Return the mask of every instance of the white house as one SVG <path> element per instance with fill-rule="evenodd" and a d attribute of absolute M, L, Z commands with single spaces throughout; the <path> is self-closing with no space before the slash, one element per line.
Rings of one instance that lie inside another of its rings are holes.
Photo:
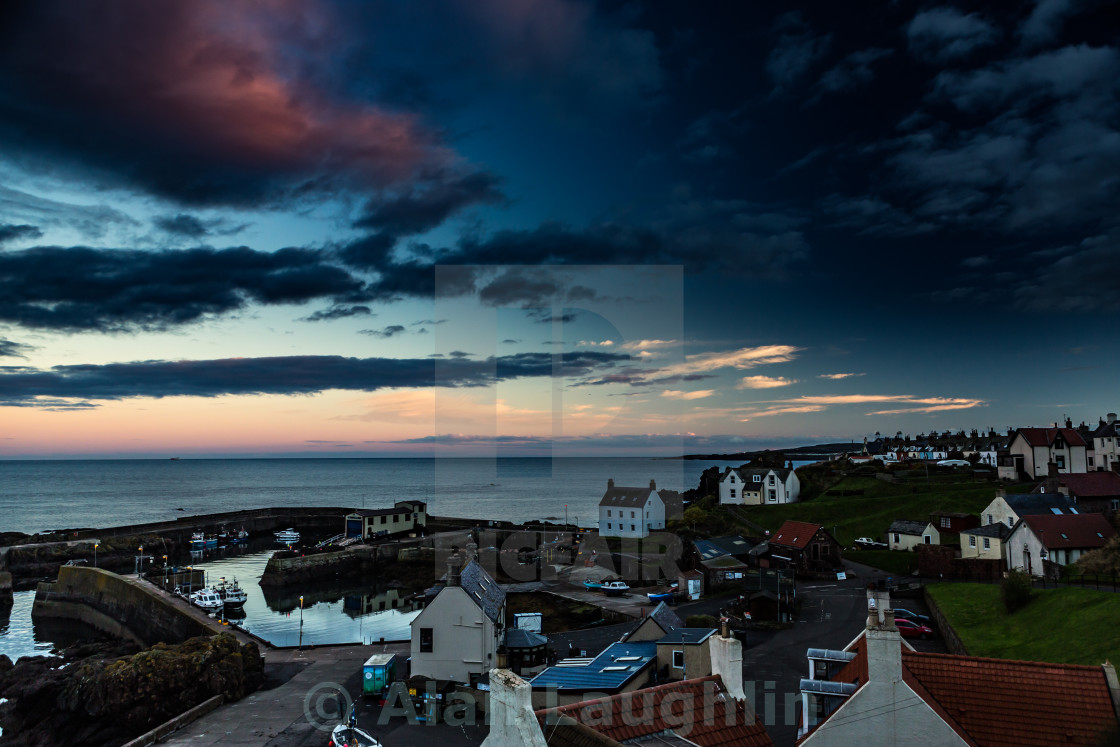
<path fill-rule="evenodd" d="M 905 520 L 896 520 L 891 525 L 888 531 L 888 544 L 890 550 L 900 550 L 913 551 L 918 544 L 927 544 L 940 545 L 940 532 L 929 522 Z"/>
<path fill-rule="evenodd" d="M 648 488 L 627 487 L 615 486 L 613 479 L 609 479 L 606 490 L 599 504 L 599 535 L 606 537 L 618 537 L 639 538 L 648 536 L 652 531 L 664 529 L 666 525 L 667 510 L 666 503 L 658 492 L 655 481 L 651 480 Z"/>
<path fill-rule="evenodd" d="M 1027 516 L 1015 526 L 1005 542 L 1009 569 L 1020 569 L 1036 576 L 1045 576 L 1043 559 L 1061 565 L 1067 565 L 1075 562 L 1086 552 L 1103 546 L 1116 533 L 1110 523 L 1100 514 L 1073 514 Z"/>
<path fill-rule="evenodd" d="M 1011 528 L 1024 516 L 1035 515 L 1074 514 L 1078 512 L 1073 502 L 1068 496 L 1058 493 L 1007 494 L 1000 488 L 995 498 L 984 510 L 981 515 L 981 525 L 985 526 L 1001 522 Z"/>
<path fill-rule="evenodd" d="M 1117 413 L 1108 413 L 1107 421 L 1102 420 L 1092 435 L 1092 439 L 1094 454 L 1094 463 L 1089 467 L 1098 471 L 1110 471 L 1120 464 L 1120 423 L 1117 422 Z"/>
<path fill-rule="evenodd" d="M 1050 428 L 1021 428 L 1016 431 L 1008 447 L 1010 456 L 1021 455 L 1025 472 L 1032 477 L 1046 477 L 1049 473 L 1049 464 L 1054 463 L 1058 473 L 1083 473 L 1087 471 L 1086 442 L 1076 429 L 1052 427 Z"/>
<path fill-rule="evenodd" d="M 411 623 L 411 672 L 439 680 L 472 683 L 497 664 L 497 652 L 504 634 L 506 606 L 505 592 L 473 558 L 460 568 L 463 559 L 457 553 L 448 559 L 447 584 Z"/>
<path fill-rule="evenodd" d="M 772 505 L 797 502 L 800 492 L 800 482 L 795 470 L 787 468 L 750 468 L 735 470 L 727 467 L 720 481 L 719 490 L 720 504 L 750 505 Z"/>

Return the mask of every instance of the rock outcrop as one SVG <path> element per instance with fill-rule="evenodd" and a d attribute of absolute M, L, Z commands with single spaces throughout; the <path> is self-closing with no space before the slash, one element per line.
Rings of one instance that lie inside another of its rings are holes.
<path fill-rule="evenodd" d="M 0 697 L 9 700 L 0 707 L 0 722 L 5 725 L 0 745 L 78 744 L 87 745 L 116 745 L 145 732 L 218 693 L 234 701 L 258 689 L 264 676 L 260 652 L 254 643 L 242 645 L 231 635 L 223 634 L 210 637 L 197 637 L 175 645 L 158 644 L 143 651 L 122 656 L 130 648 L 129 644 L 101 644 L 68 649 L 62 658 L 25 657 L 11 667 L 0 657 Z"/>

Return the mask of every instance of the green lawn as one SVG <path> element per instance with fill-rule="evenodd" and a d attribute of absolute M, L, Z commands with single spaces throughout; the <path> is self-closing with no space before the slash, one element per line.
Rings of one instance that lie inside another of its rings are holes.
<path fill-rule="evenodd" d="M 1000 591 L 998 585 L 976 584 L 936 584 L 928 587 L 929 592 L 953 627 L 970 654 L 977 656 L 1090 665 L 1098 665 L 1107 660 L 1120 661 L 1120 594 L 1070 587 L 1046 590 L 1035 589 L 1031 603 L 1011 616 L 1007 614 L 1000 600 Z"/>
<path fill-rule="evenodd" d="M 856 538 L 864 536 L 882 540 L 890 524 L 896 519 L 928 520 L 931 512 L 939 510 L 979 514 L 994 498 L 998 484 L 967 481 L 904 485 L 893 484 L 870 477 L 848 477 L 833 486 L 833 490 L 864 490 L 863 495 L 839 496 L 824 494 L 804 502 L 772 506 L 747 506 L 741 508 L 752 521 L 771 531 L 775 530 L 786 520 L 796 520 L 822 524 L 844 547 L 850 547 Z M 1008 492 L 1017 492 L 1019 486 L 1008 486 Z"/>
<path fill-rule="evenodd" d="M 882 550 L 854 550 L 845 553 L 844 557 L 849 560 L 883 570 L 899 576 L 907 576 L 913 574 L 917 569 L 917 556 L 916 552 Z"/>

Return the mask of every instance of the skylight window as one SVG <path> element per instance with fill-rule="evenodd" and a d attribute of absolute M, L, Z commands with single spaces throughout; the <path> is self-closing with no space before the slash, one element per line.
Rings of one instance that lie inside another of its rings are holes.
<path fill-rule="evenodd" d="M 614 661 L 623 662 L 635 662 L 640 661 L 642 657 L 638 656 L 623 656 L 618 658 Z"/>
<path fill-rule="evenodd" d="M 1061 537 L 1066 540 L 1068 540 L 1069 539 L 1066 533 L 1060 533 Z"/>
<path fill-rule="evenodd" d="M 1050 508 L 1051 512 L 1056 515 L 1060 515 L 1063 511 L 1059 508 Z"/>
<path fill-rule="evenodd" d="M 615 672 L 624 672 L 629 670 L 630 666 L 606 666 L 601 671 L 602 673 Z"/>

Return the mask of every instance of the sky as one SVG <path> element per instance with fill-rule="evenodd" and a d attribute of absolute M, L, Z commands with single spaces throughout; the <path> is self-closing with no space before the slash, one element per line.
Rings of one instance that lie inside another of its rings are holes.
<path fill-rule="evenodd" d="M 1105 2 L 658 3 L 567 0 L 253 1 L 40 0 L 5 3 L 0 11 L 0 458 L 223 456 L 606 456 L 728 452 L 923 432 L 1088 421 L 1117 410 L 1115 334 L 1120 308 L 1120 22 Z"/>

